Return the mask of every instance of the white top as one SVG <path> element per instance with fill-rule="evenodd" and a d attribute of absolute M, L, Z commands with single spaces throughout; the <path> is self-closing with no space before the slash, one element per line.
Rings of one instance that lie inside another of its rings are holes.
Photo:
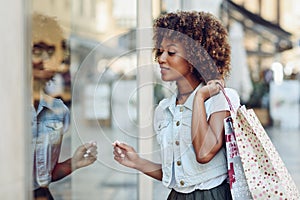
<path fill-rule="evenodd" d="M 192 112 L 194 96 L 196 92 L 201 86 L 198 86 L 183 105 L 176 105 L 176 94 L 169 98 L 161 101 L 155 112 L 154 124 L 154 128 L 157 134 L 157 140 L 161 147 L 163 178 L 162 182 L 166 186 L 182 193 L 190 193 L 197 189 L 205 190 L 213 188 L 221 184 L 227 177 L 227 172 L 226 153 L 224 148 L 221 149 L 211 161 L 205 164 L 201 164 L 197 162 L 193 146 L 192 147 L 191 128 Z M 205 101 L 206 115 L 208 120 L 211 114 L 215 112 L 229 110 L 228 104 L 222 92 L 221 92 Z M 229 97 L 234 108 L 237 108 L 240 104 L 239 97 L 235 90 L 227 88 L 225 88 L 226 94 Z"/>

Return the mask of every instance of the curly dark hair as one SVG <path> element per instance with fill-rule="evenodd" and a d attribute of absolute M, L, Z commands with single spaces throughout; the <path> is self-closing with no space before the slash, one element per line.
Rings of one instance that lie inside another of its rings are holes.
<path fill-rule="evenodd" d="M 163 14 L 154 21 L 154 34 L 153 38 L 155 45 L 154 51 L 156 62 L 159 56 L 158 50 L 163 39 L 165 38 L 174 41 L 179 41 L 184 46 L 186 53 L 186 60 L 197 69 L 194 72 L 201 82 L 206 82 L 213 79 L 220 78 L 225 78 L 229 75 L 230 67 L 230 46 L 228 42 L 228 34 L 226 29 L 218 19 L 213 15 L 207 12 L 185 11 L 178 11 L 178 12 Z"/>

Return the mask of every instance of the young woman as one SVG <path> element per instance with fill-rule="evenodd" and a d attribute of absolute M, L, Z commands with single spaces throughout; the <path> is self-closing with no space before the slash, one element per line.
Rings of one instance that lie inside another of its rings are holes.
<path fill-rule="evenodd" d="M 163 81 L 175 81 L 177 85 L 177 93 L 172 96 L 161 101 L 155 110 L 154 121 L 154 127 L 161 150 L 162 163 L 158 164 L 141 158 L 131 146 L 123 143 L 114 143 L 114 159 L 122 165 L 136 169 L 162 182 L 165 186 L 172 189 L 168 199 L 215 199 L 220 200 L 231 199 L 230 189 L 227 180 L 228 176 L 227 172 L 226 153 L 224 147 L 224 133 L 223 120 L 230 114 L 228 104 L 224 96 L 220 91 L 220 87 L 224 85 L 224 81 L 230 70 L 230 47 L 228 43 L 226 30 L 217 18 L 207 12 L 181 12 L 169 13 L 159 17 L 154 24 L 155 57 L 159 64 L 161 71 L 161 77 Z M 239 106 L 239 97 L 234 90 L 226 88 L 226 93 L 234 107 Z"/>

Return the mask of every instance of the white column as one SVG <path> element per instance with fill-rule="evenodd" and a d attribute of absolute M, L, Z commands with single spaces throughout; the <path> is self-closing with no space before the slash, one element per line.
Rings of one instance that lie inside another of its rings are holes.
<path fill-rule="evenodd" d="M 161 0 L 152 0 L 152 13 L 154 18 L 156 18 L 160 15 L 162 7 L 161 6 Z"/>
<path fill-rule="evenodd" d="M 1 112 L 0 119 L 1 126 L 0 137 L 0 163 L 0 199 L 6 200 L 16 199 L 20 200 L 31 199 L 31 179 L 30 167 L 32 162 L 29 150 L 31 146 L 30 117 L 30 112 L 27 112 L 30 105 L 28 92 L 30 87 L 29 80 L 28 58 L 29 46 L 25 43 L 29 42 L 27 31 L 28 25 L 28 14 L 29 8 L 24 6 L 30 4 L 28 1 L 18 0 L 0 1 L 0 12 L 2 17 L 0 19 L 0 38 L 1 42 L 0 49 L 0 90 L 1 94 L 0 103 L 0 108 Z"/>
<path fill-rule="evenodd" d="M 219 12 L 220 6 L 222 2 L 222 0 L 194 0 L 184 1 L 182 0 L 183 4 L 183 10 L 191 10 L 204 11 L 209 12 L 215 15 L 215 16 L 219 16 Z"/>
<path fill-rule="evenodd" d="M 138 99 L 138 108 L 139 130 L 139 135 L 138 150 L 142 155 L 148 159 L 151 159 L 149 152 L 152 152 L 152 139 L 148 137 L 153 134 L 153 129 L 151 123 L 152 119 L 153 91 L 153 68 L 151 67 L 152 59 L 152 31 L 150 31 L 152 26 L 152 0 L 144 0 L 142 1 L 137 1 L 137 12 L 137 41 L 138 63 L 137 75 Z M 139 186 L 138 191 L 139 191 L 139 195 L 138 199 L 149 200 L 153 200 L 153 180 L 145 175 L 143 174 L 139 174 L 138 181 Z"/>

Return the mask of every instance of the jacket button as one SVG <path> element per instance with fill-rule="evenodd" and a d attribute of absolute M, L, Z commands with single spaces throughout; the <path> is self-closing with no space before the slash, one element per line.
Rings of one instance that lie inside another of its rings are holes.
<path fill-rule="evenodd" d="M 181 165 L 181 161 L 177 161 L 177 165 L 180 166 Z"/>
<path fill-rule="evenodd" d="M 177 121 L 176 124 L 176 126 L 179 126 L 180 125 L 180 121 Z"/>
<path fill-rule="evenodd" d="M 175 144 L 178 145 L 181 143 L 178 141 L 176 141 Z"/>
<path fill-rule="evenodd" d="M 182 179 L 180 182 L 181 187 L 182 186 L 184 185 L 184 181 Z"/>

